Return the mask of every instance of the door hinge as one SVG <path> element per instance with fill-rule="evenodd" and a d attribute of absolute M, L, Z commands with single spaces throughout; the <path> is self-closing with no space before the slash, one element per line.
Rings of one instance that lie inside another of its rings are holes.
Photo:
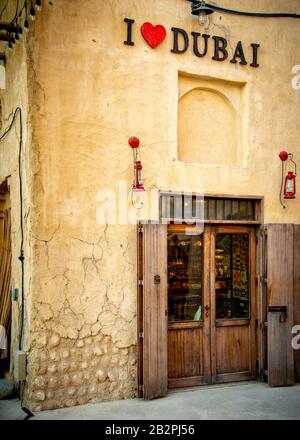
<path fill-rule="evenodd" d="M 143 226 L 138 226 L 138 231 L 139 233 L 143 233 Z"/>
<path fill-rule="evenodd" d="M 138 284 L 139 286 L 143 286 L 144 284 L 143 285 L 143 280 L 138 280 Z"/>
<path fill-rule="evenodd" d="M 140 331 L 139 334 L 139 338 L 144 338 L 144 334 L 143 331 Z"/>
<path fill-rule="evenodd" d="M 139 388 L 139 392 L 144 393 L 144 385 L 139 385 L 138 390 Z"/>
<path fill-rule="evenodd" d="M 256 319 L 255 322 L 255 327 L 258 328 L 258 319 Z"/>

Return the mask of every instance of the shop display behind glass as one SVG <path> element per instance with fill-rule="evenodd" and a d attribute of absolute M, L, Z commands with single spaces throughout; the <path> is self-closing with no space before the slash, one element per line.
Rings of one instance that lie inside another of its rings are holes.
<path fill-rule="evenodd" d="M 245 318 L 249 317 L 249 234 L 217 234 L 216 239 L 216 277 L 215 281 L 216 295 L 216 319 L 222 319 Z"/>
<path fill-rule="evenodd" d="M 194 320 L 198 321 L 202 320 L 202 280 L 203 240 L 202 235 L 190 235 L 174 233 L 168 233 L 168 290 L 169 322 L 188 321 Z"/>

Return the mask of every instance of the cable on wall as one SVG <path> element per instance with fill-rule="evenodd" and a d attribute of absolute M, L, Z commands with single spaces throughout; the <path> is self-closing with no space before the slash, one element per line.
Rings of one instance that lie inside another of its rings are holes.
<path fill-rule="evenodd" d="M 276 13 L 277 12 L 272 13 L 262 12 L 252 12 L 236 10 L 226 8 L 218 6 L 204 2 L 207 7 L 211 8 L 215 11 L 231 14 L 246 16 L 257 17 L 263 17 L 268 18 L 272 17 L 283 18 L 291 18 L 300 19 L 300 14 L 296 13 L 286 13 L 282 12 Z M 201 0 L 188 0 L 194 3 L 199 3 L 197 2 Z"/>
<path fill-rule="evenodd" d="M 0 29 L 6 31 L 6 34 L 0 34 L 0 41 L 7 41 L 9 50 L 14 48 L 13 47 L 22 36 L 23 30 L 28 31 L 29 29 L 29 20 L 35 20 L 36 15 L 36 11 L 41 11 L 42 7 L 42 0 L 25 0 L 22 5 L 21 0 L 16 0 L 16 9 L 14 15 L 12 19 L 6 23 L 0 23 Z M 6 9 L 8 1 L 0 13 L 0 18 Z M 1 59 L 5 60 L 5 56 L 3 53 Z M 23 24 L 20 22 L 24 19 Z"/>
<path fill-rule="evenodd" d="M 24 326 L 24 299 L 25 295 L 24 276 L 24 233 L 23 210 L 23 193 L 22 166 L 22 161 L 23 139 L 23 128 L 22 111 L 20 107 L 17 107 L 14 112 L 10 125 L 8 127 L 0 137 L 0 142 L 2 142 L 11 131 L 19 115 L 19 126 L 20 134 L 19 139 L 18 162 L 19 185 L 20 205 L 20 226 L 21 236 L 20 251 L 18 259 L 20 260 L 21 264 L 21 312 L 19 315 L 19 349 L 22 350 L 22 345 Z"/>
<path fill-rule="evenodd" d="M 282 193 L 284 181 L 284 163 L 282 160 L 282 169 L 281 184 L 279 197 L 280 203 L 283 209 L 284 208 L 285 210 L 286 206 L 283 204 L 282 199 Z"/>

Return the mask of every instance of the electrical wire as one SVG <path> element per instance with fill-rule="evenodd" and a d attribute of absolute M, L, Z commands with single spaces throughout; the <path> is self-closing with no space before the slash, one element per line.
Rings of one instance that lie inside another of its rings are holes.
<path fill-rule="evenodd" d="M 285 209 L 286 207 L 282 202 L 282 192 L 283 188 L 284 176 L 284 163 L 282 160 L 282 170 L 281 185 L 279 197 L 281 206 Z"/>
<path fill-rule="evenodd" d="M 22 6 L 19 11 L 20 0 L 17 0 L 16 9 L 14 17 L 9 22 L 10 25 L 12 25 L 17 19 L 21 17 L 23 10 L 26 8 L 27 4 L 27 0 L 24 1 L 23 6 Z M 4 12 L 7 9 L 8 1 L 4 6 L 0 13 L 0 18 L 1 18 Z"/>
<path fill-rule="evenodd" d="M 295 176 L 297 176 L 297 165 L 295 161 L 293 159 L 293 154 L 291 153 L 289 153 L 290 161 L 291 162 L 294 164 L 295 170 Z"/>
<path fill-rule="evenodd" d="M 14 17 L 10 22 L 11 25 L 14 21 L 15 21 L 18 14 L 19 4 L 19 0 L 17 0 L 16 11 Z"/>
<path fill-rule="evenodd" d="M 232 14 L 255 17 L 260 17 L 271 18 L 269 17 L 285 18 L 289 17 L 290 18 L 294 18 L 298 19 L 300 18 L 300 14 L 294 13 L 283 13 L 281 12 L 277 13 L 255 12 L 250 12 L 230 9 L 221 7 L 211 4 L 205 2 L 205 6 L 211 8 L 215 11 L 231 14 Z M 198 0 L 187 0 L 192 2 L 197 3 Z"/>
<path fill-rule="evenodd" d="M 20 229 L 21 233 L 20 254 L 18 258 L 21 263 L 21 311 L 19 314 L 19 349 L 22 350 L 22 345 L 24 325 L 24 301 L 25 297 L 24 290 L 25 292 L 24 273 L 24 234 L 23 211 L 23 191 L 22 168 L 22 162 L 23 140 L 23 128 L 22 111 L 20 107 L 17 107 L 13 113 L 13 116 L 10 124 L 8 127 L 0 137 L 0 142 L 2 142 L 12 129 L 16 121 L 18 114 L 19 116 L 19 125 L 20 133 L 19 140 L 18 163 L 19 186 L 20 206 Z"/>
<path fill-rule="evenodd" d="M 24 420 L 28 420 L 29 418 L 34 417 L 34 414 L 27 408 L 22 406 L 22 410 L 26 413 L 26 418 L 25 416 Z"/>
<path fill-rule="evenodd" d="M 1 19 L 4 12 L 6 10 L 7 4 L 5 4 L 0 13 L 0 19 Z"/>
<path fill-rule="evenodd" d="M 21 278 L 22 276 L 21 285 L 21 306 L 19 309 L 19 350 L 22 350 L 22 345 L 24 325 L 24 306 L 25 300 L 24 277 L 25 273 L 24 268 L 24 234 L 23 211 L 23 193 L 22 168 L 23 135 L 23 126 L 22 111 L 20 107 L 17 107 L 13 113 L 12 120 L 8 127 L 0 137 L 0 144 L 10 132 L 14 125 L 18 115 L 19 115 L 19 130 L 20 128 L 18 159 L 19 182 L 20 200 L 20 223 L 21 235 L 20 252 L 19 259 L 21 263 Z M 29 418 L 34 417 L 34 414 L 27 408 L 23 405 L 25 386 L 25 382 L 19 382 L 18 391 L 18 396 L 21 402 L 21 408 L 26 414 L 24 420 L 28 420 Z"/>
<path fill-rule="evenodd" d="M 139 206 L 136 206 L 133 198 L 134 194 L 134 190 L 135 180 L 134 178 L 133 183 L 131 190 L 131 203 L 134 208 L 138 210 L 142 209 L 144 205 L 144 203 L 142 200 Z M 138 154 L 141 161 L 141 155 L 140 151 L 136 151 L 138 150 L 134 148 L 132 149 L 133 153 L 133 169 L 135 169 L 136 162 L 138 159 Z"/>

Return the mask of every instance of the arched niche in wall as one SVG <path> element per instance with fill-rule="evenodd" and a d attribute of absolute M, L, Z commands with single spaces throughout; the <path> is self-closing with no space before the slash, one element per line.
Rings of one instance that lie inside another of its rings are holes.
<path fill-rule="evenodd" d="M 182 95 L 179 100 L 178 111 L 178 159 L 183 162 L 200 164 L 217 165 L 236 165 L 238 161 L 237 140 L 237 112 L 228 98 L 219 91 L 211 88 L 197 87 Z"/>

